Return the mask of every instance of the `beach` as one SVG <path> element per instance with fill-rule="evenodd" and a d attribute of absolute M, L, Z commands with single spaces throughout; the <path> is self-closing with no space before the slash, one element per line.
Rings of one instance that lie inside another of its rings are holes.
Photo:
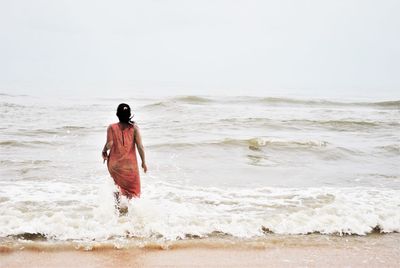
<path fill-rule="evenodd" d="M 59 98 L 4 94 L 1 101 L 0 166 L 0 231 L 1 267 L 108 267 L 112 266 L 151 267 L 299 267 L 397 267 L 399 262 L 400 200 L 399 101 L 395 99 L 333 99 L 238 96 L 199 96 L 133 97 L 122 100 L 105 97 L 90 99 L 69 97 Z M 115 110 L 121 101 L 129 103 L 135 115 L 133 119 L 140 129 L 146 151 L 149 173 L 141 173 L 142 194 L 140 199 L 122 200 L 128 208 L 127 215 L 120 215 L 113 205 L 115 186 L 101 158 L 101 150 L 105 142 L 107 126 L 116 121 Z M 20 120 L 13 120 L 12 113 L 20 110 Z"/>
<path fill-rule="evenodd" d="M 98 268 L 105 267 L 398 267 L 400 263 L 399 249 L 400 235 L 396 235 L 362 237 L 332 238 L 336 242 L 328 243 L 317 236 L 301 237 L 284 242 L 278 239 L 274 243 L 255 246 L 247 243 L 233 245 L 222 241 L 204 241 L 190 244 L 183 242 L 168 249 L 156 248 L 138 248 L 124 249 L 96 248 L 91 250 L 73 249 L 30 249 L 3 251 L 0 255 L 0 267 L 94 267 Z"/>
<path fill-rule="evenodd" d="M 400 1 L 313 1 L 245 0 L 191 1 L 111 1 L 107 0 L 61 1 L 1 0 L 0 5 L 0 234 L 0 268 L 41 267 L 394 267 L 400 267 L 400 17 Z"/>

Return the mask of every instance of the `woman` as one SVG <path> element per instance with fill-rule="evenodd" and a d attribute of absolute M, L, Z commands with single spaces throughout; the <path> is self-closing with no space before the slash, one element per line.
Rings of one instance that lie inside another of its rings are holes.
<path fill-rule="evenodd" d="M 119 205 L 120 195 L 126 196 L 129 200 L 133 197 L 140 197 L 140 179 L 136 154 L 136 147 L 137 147 L 142 163 L 142 167 L 145 173 L 147 172 L 147 168 L 145 160 L 145 155 L 140 133 L 138 126 L 132 121 L 131 110 L 128 104 L 122 103 L 118 106 L 116 115 L 119 119 L 119 123 L 110 124 L 107 130 L 107 141 L 103 149 L 102 154 L 103 160 L 107 162 L 107 166 L 111 176 L 118 188 L 118 192 L 115 193 L 115 195 L 117 206 L 121 213 L 127 213 L 127 208 L 120 208 Z"/>

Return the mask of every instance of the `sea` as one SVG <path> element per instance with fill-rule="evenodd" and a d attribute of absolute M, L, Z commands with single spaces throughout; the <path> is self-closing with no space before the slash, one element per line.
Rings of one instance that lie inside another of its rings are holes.
<path fill-rule="evenodd" d="M 163 248 L 206 241 L 223 245 L 241 244 L 267 246 L 276 243 L 287 243 L 299 238 L 316 237 L 321 241 L 373 236 L 383 237 L 400 232 L 400 100 L 395 98 L 377 99 L 294 97 L 290 95 L 276 96 L 226 96 L 204 95 L 138 96 L 132 93 L 116 97 L 67 97 L 24 95 L 2 93 L 0 97 L 0 247 L 9 249 L 66 247 L 87 249 L 100 248 L 159 247 Z M 142 195 L 140 199 L 123 200 L 129 208 L 127 215 L 119 215 L 112 195 L 116 188 L 101 157 L 108 125 L 117 122 L 116 109 L 121 102 L 130 104 L 134 115 L 133 119 L 140 129 L 145 148 L 148 173 L 141 172 Z"/>

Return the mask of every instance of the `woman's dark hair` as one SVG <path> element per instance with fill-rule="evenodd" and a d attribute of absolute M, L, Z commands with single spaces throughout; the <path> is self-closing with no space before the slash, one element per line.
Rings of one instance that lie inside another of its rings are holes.
<path fill-rule="evenodd" d="M 131 110 L 128 104 L 124 103 L 122 103 L 118 105 L 117 112 L 116 114 L 119 119 L 120 122 L 127 123 L 133 123 L 131 120 L 133 116 L 131 116 Z"/>

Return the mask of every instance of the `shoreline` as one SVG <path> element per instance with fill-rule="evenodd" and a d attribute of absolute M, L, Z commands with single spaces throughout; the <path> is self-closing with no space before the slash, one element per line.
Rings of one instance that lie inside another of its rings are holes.
<path fill-rule="evenodd" d="M 16 251 L 6 254 L 0 254 L 0 267 L 97 267 L 204 267 L 297 267 L 301 266 L 322 267 L 399 267 L 400 261 L 399 250 L 376 248 L 368 250 L 351 250 L 340 248 L 327 248 L 309 247 L 307 248 L 296 248 L 254 249 L 213 249 L 197 248 L 170 250 L 138 249 L 82 251 L 65 250 L 55 251 Z"/>
<path fill-rule="evenodd" d="M 290 236 L 279 237 L 274 239 L 265 239 L 264 245 L 259 241 L 243 241 L 243 243 L 230 243 L 225 239 L 199 239 L 180 241 L 164 249 L 160 247 L 136 247 L 121 249 L 115 249 L 108 247 L 94 247 L 90 250 L 81 249 L 26 247 L 24 249 L 2 250 L 0 254 L 0 267 L 114 267 L 248 267 L 296 267 L 300 266 L 323 267 L 342 267 L 346 266 L 357 267 L 400 267 L 400 234 L 383 234 L 358 237 L 360 236 L 345 236 L 339 237 L 318 235 Z"/>

